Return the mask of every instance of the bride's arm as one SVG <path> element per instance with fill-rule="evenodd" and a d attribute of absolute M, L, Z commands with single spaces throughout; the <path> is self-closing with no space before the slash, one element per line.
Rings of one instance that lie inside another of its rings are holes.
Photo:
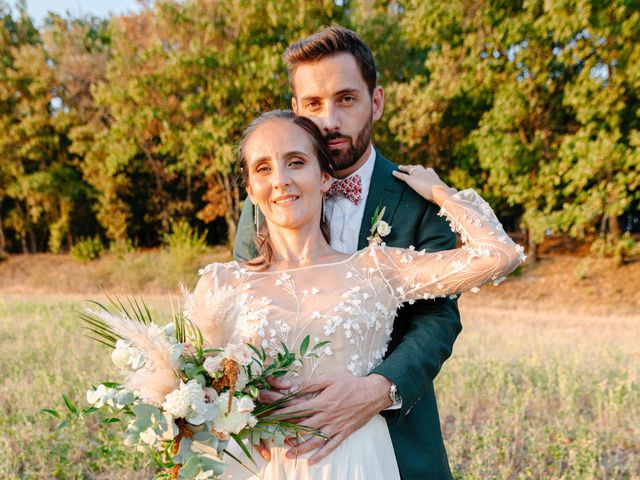
<path fill-rule="evenodd" d="M 523 249 L 508 237 L 489 205 L 473 190 L 456 191 L 446 186 L 438 177 L 433 170 L 420 167 L 401 167 L 402 172 L 394 172 L 395 176 L 404 181 L 425 198 L 441 207 L 440 214 L 446 216 L 454 230 L 460 234 L 463 242 L 462 248 L 434 253 L 428 253 L 396 248 L 377 247 L 371 248 L 371 255 L 399 300 L 408 301 L 452 294 L 474 289 L 490 282 L 497 283 L 506 275 L 512 271 L 524 260 Z"/>

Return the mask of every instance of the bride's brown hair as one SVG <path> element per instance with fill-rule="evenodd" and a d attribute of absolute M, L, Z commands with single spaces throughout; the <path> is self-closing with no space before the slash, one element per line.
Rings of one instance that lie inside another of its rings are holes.
<path fill-rule="evenodd" d="M 237 147 L 238 163 L 242 176 L 242 184 L 246 188 L 249 181 L 249 175 L 244 150 L 248 140 L 259 126 L 274 120 L 284 120 L 298 126 L 308 133 L 311 139 L 315 154 L 321 171 L 333 176 L 333 166 L 331 154 L 318 127 L 306 117 L 298 116 L 291 110 L 273 110 L 262 114 L 251 122 L 242 135 Z M 259 256 L 247 262 L 247 266 L 260 270 L 266 270 L 273 262 L 275 255 L 268 228 L 263 216 L 258 223 L 255 238 L 255 242 Z M 328 222 L 324 219 L 324 212 L 321 212 L 320 229 L 327 242 L 330 242 L 330 231 Z M 259 208 L 254 204 L 254 211 Z"/>

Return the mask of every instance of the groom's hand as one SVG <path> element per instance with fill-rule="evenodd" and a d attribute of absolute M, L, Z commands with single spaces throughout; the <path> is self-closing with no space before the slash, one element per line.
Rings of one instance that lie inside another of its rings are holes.
<path fill-rule="evenodd" d="M 318 450 L 309 460 L 310 465 L 319 462 L 332 452 L 343 441 L 352 433 L 368 422 L 373 416 L 391 405 L 391 401 L 388 394 L 391 383 L 388 379 L 380 375 L 374 374 L 364 377 L 356 377 L 335 374 L 319 376 L 313 383 L 304 386 L 306 392 L 318 392 L 316 396 L 310 399 L 297 402 L 295 406 L 291 406 L 281 410 L 277 413 L 285 413 L 297 410 L 307 410 L 314 413 L 309 417 L 299 422 L 307 426 L 318 429 L 328 438 L 326 439 L 314 436 L 305 441 L 297 442 L 294 438 L 289 442 L 292 447 L 286 454 L 290 458 L 318 449 Z"/>

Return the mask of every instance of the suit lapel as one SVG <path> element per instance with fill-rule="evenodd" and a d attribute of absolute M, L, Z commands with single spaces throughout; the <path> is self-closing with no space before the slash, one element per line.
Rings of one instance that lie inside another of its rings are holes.
<path fill-rule="evenodd" d="M 366 238 L 370 235 L 371 221 L 377 207 L 387 207 L 384 216 L 384 220 L 390 223 L 390 219 L 392 219 L 398 206 L 404 184 L 391 175 L 396 168 L 394 164 L 385 158 L 376 150 L 376 157 L 370 185 L 365 207 L 358 240 L 358 249 L 362 249 L 366 247 L 368 243 Z"/>

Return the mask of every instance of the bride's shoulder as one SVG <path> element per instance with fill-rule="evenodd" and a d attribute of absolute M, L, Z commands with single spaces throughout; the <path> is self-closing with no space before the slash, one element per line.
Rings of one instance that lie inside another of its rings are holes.
<path fill-rule="evenodd" d="M 198 273 L 200 277 L 198 284 L 200 285 L 204 284 L 209 285 L 213 284 L 217 285 L 221 285 L 234 283 L 234 278 L 236 281 L 244 270 L 243 265 L 236 261 L 232 261 L 228 262 L 213 262 L 201 268 Z"/>
<path fill-rule="evenodd" d="M 222 274 L 226 272 L 231 272 L 241 270 L 241 264 L 236 261 L 232 261 L 228 262 L 214 262 L 207 265 L 199 269 L 199 276 Z"/>

